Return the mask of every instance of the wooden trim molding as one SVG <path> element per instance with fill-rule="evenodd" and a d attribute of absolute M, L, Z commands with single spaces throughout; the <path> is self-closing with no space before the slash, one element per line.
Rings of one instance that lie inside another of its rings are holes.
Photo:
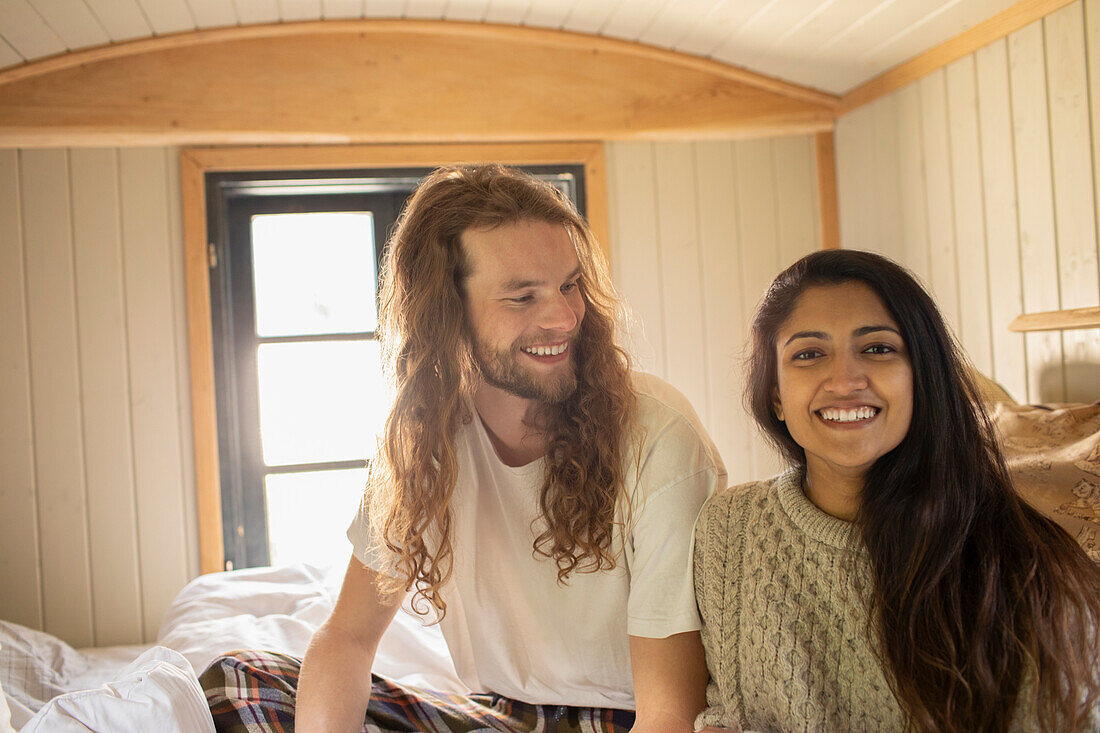
<path fill-rule="evenodd" d="M 113 145 L 414 143 L 600 139 L 689 139 L 813 132 L 832 128 L 838 97 L 688 54 L 592 35 L 515 26 L 447 21 L 369 19 L 275 24 L 193 31 L 72 52 L 0 71 L 0 147 Z"/>
<path fill-rule="evenodd" d="M 1100 328 L 1100 307 L 1094 306 L 1072 309 L 1025 314 L 1016 317 L 1009 325 L 1009 331 L 1024 332 Z"/>
<path fill-rule="evenodd" d="M 891 69 L 844 94 L 841 99 L 837 114 L 845 114 L 907 85 L 1070 4 L 1077 0 L 1022 0 L 1000 13 L 951 39 Z"/>
<path fill-rule="evenodd" d="M 569 143 L 264 147 L 185 149 L 180 152 L 182 188 L 188 323 L 201 573 L 224 570 L 220 481 L 209 280 L 205 174 L 209 172 L 388 167 L 423 167 L 451 163 L 501 162 L 507 164 L 577 164 L 584 165 L 588 221 L 606 256 L 609 252 L 609 225 L 604 148 L 602 143 L 576 142 Z"/>
<path fill-rule="evenodd" d="M 832 131 L 817 133 L 815 137 L 816 169 L 817 173 L 819 214 L 821 229 L 821 249 L 839 249 L 841 245 L 840 240 L 834 135 Z"/>

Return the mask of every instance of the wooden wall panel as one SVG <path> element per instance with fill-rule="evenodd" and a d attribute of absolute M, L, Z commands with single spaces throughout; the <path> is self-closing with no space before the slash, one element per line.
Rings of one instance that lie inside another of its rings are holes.
<path fill-rule="evenodd" d="M 0 528 L 0 576 L 3 580 L 4 592 L 0 594 L 0 618 L 40 629 L 43 621 L 40 548 L 37 515 L 30 379 L 30 363 L 25 278 L 24 236 L 21 211 L 21 180 L 18 150 L 0 150 L 0 314 L 0 342 L 5 345 L 0 351 L 0 402 L 3 406 L 3 418 L 0 422 Z"/>
<path fill-rule="evenodd" d="M 702 294 L 698 226 L 698 213 L 694 155 L 688 142 L 655 146 L 655 179 L 657 195 L 657 240 L 660 252 L 659 265 L 664 293 L 677 293 L 677 297 L 663 298 L 664 345 L 667 379 L 679 386 L 705 422 L 709 417 L 705 375 L 704 306 Z"/>
<path fill-rule="evenodd" d="M 158 148 L 0 152 L 0 257 L 5 315 L 0 336 L 21 349 L 5 349 L 0 393 L 5 405 L 2 451 L 4 506 L 0 549 L 7 587 L 21 589 L 0 599 L 0 617 L 53 631 L 75 645 L 138 642 L 154 639 L 165 606 L 198 568 L 190 426 L 177 150 Z M 606 145 L 613 272 L 635 316 L 634 348 L 640 367 L 671 381 L 692 400 L 726 459 L 732 481 L 745 482 L 780 468 L 778 459 L 757 435 L 741 404 L 741 369 L 748 319 L 762 291 L 782 265 L 817 247 L 819 226 L 810 137 L 747 142 L 615 143 Z"/>
<path fill-rule="evenodd" d="M 952 191 L 951 168 L 944 72 L 940 70 L 929 75 L 918 82 L 921 105 L 921 128 L 925 154 L 925 188 L 928 224 L 930 286 L 949 325 L 958 330 L 959 324 L 958 280 L 955 251 L 954 206 Z"/>
<path fill-rule="evenodd" d="M 83 423 L 92 576 L 95 641 L 100 645 L 127 643 L 142 626 L 131 426 L 129 371 L 127 361 L 128 333 L 124 326 L 126 303 L 123 281 L 117 153 L 113 150 L 88 149 L 71 152 L 75 276 Z"/>
<path fill-rule="evenodd" d="M 660 253 L 657 238 L 657 206 L 654 172 L 654 147 L 653 143 L 625 142 L 607 146 L 608 197 L 609 215 L 613 233 L 610 254 L 613 278 L 622 292 L 645 296 L 629 298 L 631 324 L 628 339 L 639 369 L 659 374 L 668 372 L 665 358 L 662 274 L 659 262 Z"/>
<path fill-rule="evenodd" d="M 187 316 L 187 295 L 185 285 L 185 250 L 183 240 L 183 222 L 180 159 L 175 149 L 167 149 L 165 153 L 166 193 L 168 250 L 173 320 L 173 343 L 177 361 L 175 373 L 179 439 L 179 450 L 185 508 L 182 516 L 186 546 L 187 577 L 192 578 L 200 573 L 197 498 L 193 488 L 196 484 L 190 377 L 190 363 Z"/>
<path fill-rule="evenodd" d="M 1016 315 L 1023 312 L 1015 167 L 1014 163 L 1007 52 L 1007 41 L 1002 39 L 977 52 L 976 57 L 981 154 L 983 209 L 986 213 L 986 247 L 989 270 L 990 333 L 992 345 L 992 364 L 990 376 L 1020 400 L 1027 394 L 1027 369 L 1023 335 L 1009 331 L 1008 325 Z"/>
<path fill-rule="evenodd" d="M 928 287 L 932 283 L 928 206 L 924 160 L 924 146 L 920 91 L 916 84 L 897 92 L 898 110 L 898 146 L 899 150 L 898 169 L 899 185 L 898 189 L 901 217 L 896 224 L 902 227 L 897 237 L 902 241 L 901 259 Z M 869 201 L 875 201 L 872 191 Z"/>
<path fill-rule="evenodd" d="M 28 326 L 31 376 L 30 380 L 44 603 L 43 618 L 45 630 L 81 647 L 94 643 L 87 507 L 75 298 L 68 155 L 66 150 L 22 151 L 21 158 Z"/>
<path fill-rule="evenodd" d="M 948 128 L 951 157 L 951 183 L 954 217 L 956 284 L 958 295 L 958 322 L 959 336 L 967 345 L 970 358 L 976 367 L 985 374 L 990 374 L 992 367 L 989 302 L 989 286 L 985 244 L 985 218 L 982 201 L 980 142 L 979 138 L 975 63 L 973 56 L 967 56 L 945 68 L 947 108 L 950 112 Z"/>
<path fill-rule="evenodd" d="M 843 246 L 868 248 L 884 223 L 903 244 L 900 259 L 928 283 L 974 364 L 1005 386 L 1017 400 L 1031 402 L 1090 401 L 1100 398 L 1100 330 L 1019 334 L 1007 331 L 1008 323 L 1020 313 L 1094 306 L 1100 301 L 1100 272 L 1096 214 L 1100 195 L 1100 87 L 1094 65 L 1100 56 L 1100 0 L 1071 4 L 874 103 L 894 101 L 898 113 L 892 121 L 864 107 L 838 120 L 838 169 L 846 172 L 840 185 Z M 883 162 L 868 154 L 868 149 L 887 151 L 896 136 L 899 216 L 891 226 L 888 217 L 873 221 L 859 206 L 883 209 L 894 205 L 895 198 L 879 177 Z"/>
<path fill-rule="evenodd" d="M 130 398 L 133 421 L 138 518 L 138 536 L 142 578 L 144 635 L 154 636 L 166 607 L 188 578 L 188 543 L 182 518 L 186 512 L 180 436 L 178 380 L 179 356 L 176 352 L 176 333 L 173 320 L 177 315 L 173 293 L 172 245 L 179 246 L 179 238 L 168 230 L 168 206 L 167 159 L 169 151 L 156 148 L 121 150 L 120 168 L 123 221 L 122 235 L 127 306 L 126 327 L 130 337 Z"/>
<path fill-rule="evenodd" d="M 739 287 L 743 244 L 740 237 L 735 145 L 729 141 L 699 142 L 693 146 L 698 201 L 699 243 L 705 318 L 703 339 L 706 376 L 706 405 L 697 406 L 706 417 L 714 441 L 725 462 L 732 483 L 743 481 L 751 471 L 750 457 L 756 433 L 753 423 L 742 406 L 743 367 L 750 314 L 745 308 Z"/>
<path fill-rule="evenodd" d="M 48 631 L 77 646 L 153 641 L 164 608 L 198 569 L 189 404 L 177 153 L 173 149 L 0 151 L 0 287 L 3 304 L 0 394 L 5 418 L 0 429 L 0 568 L 7 592 L 0 594 L 0 618 Z"/>
<path fill-rule="evenodd" d="M 725 460 L 732 484 L 771 474 L 782 467 L 774 451 L 758 435 L 742 406 L 742 368 L 749 318 L 765 288 L 784 265 L 819 247 L 816 193 L 813 181 L 814 152 L 811 137 L 790 139 L 698 142 L 687 145 L 670 143 L 609 143 L 607 156 L 612 225 L 612 261 L 616 281 L 640 323 L 645 339 L 636 344 L 636 350 L 653 358 L 639 358 L 639 365 L 672 383 L 692 400 Z"/>
<path fill-rule="evenodd" d="M 1021 266 L 1025 312 L 1058 310 L 1058 263 L 1054 214 L 1054 193 L 1051 172 L 1051 150 L 1042 23 L 1037 22 L 1008 37 L 1009 59 L 1021 252 Z M 1025 336 L 1029 365 L 1029 399 L 1064 400 L 1064 376 L 1060 333 L 1029 333 Z"/>
<path fill-rule="evenodd" d="M 1095 202 L 1092 189 L 1093 171 L 1081 162 L 1089 160 L 1092 150 L 1083 8 L 1079 2 L 1046 17 L 1043 23 L 1047 61 L 1047 81 L 1050 110 L 1050 137 L 1057 240 L 1059 295 L 1059 308 L 1076 308 L 1096 305 L 1099 291 Z M 1100 341 L 1092 331 L 1065 331 L 1063 337 L 1066 399 L 1077 402 L 1100 397 Z"/>

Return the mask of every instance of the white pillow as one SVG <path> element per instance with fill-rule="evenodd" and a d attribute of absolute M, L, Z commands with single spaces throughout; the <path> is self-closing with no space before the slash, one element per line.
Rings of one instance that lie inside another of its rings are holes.
<path fill-rule="evenodd" d="M 145 652 L 119 673 L 114 680 L 94 689 L 72 692 L 53 698 L 21 729 L 20 733 L 73 733 L 129 731 L 156 731 L 160 733 L 215 733 L 214 725 L 202 690 L 191 666 L 181 654 L 165 647 L 155 646 Z"/>

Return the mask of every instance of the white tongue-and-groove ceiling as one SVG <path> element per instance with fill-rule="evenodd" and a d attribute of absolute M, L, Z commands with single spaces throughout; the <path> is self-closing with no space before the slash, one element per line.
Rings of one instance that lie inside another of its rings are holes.
<path fill-rule="evenodd" d="M 900 63 L 955 36 L 1015 4 L 1016 0 L 0 0 L 0 69 L 57 54 L 136 39 L 217 27 L 333 19 L 376 18 L 436 19 L 520 25 L 602 35 L 706 57 L 833 94 L 842 94 Z"/>

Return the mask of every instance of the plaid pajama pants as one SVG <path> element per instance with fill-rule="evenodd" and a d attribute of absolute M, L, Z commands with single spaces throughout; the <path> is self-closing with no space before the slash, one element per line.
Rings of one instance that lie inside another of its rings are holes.
<path fill-rule="evenodd" d="M 623 710 L 528 704 L 493 694 L 459 696 L 403 686 L 373 674 L 371 696 L 362 733 L 483 733 L 626 733 L 634 723 L 634 711 Z M 291 733 L 294 729 L 294 705 L 301 660 L 290 656 L 263 651 L 235 651 L 214 661 L 200 678 L 218 733 Z"/>

